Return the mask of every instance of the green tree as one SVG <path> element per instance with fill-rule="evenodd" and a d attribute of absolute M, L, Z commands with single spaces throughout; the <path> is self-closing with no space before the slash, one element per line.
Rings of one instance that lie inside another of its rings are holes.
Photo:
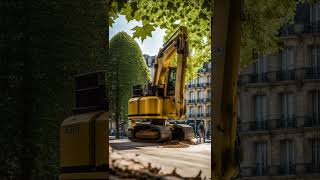
<path fill-rule="evenodd" d="M 211 9 L 211 4 L 214 0 L 165 0 L 161 1 L 153 0 L 110 0 L 109 26 L 112 26 L 112 24 L 119 14 L 125 15 L 128 21 L 133 20 L 142 21 L 142 27 L 137 26 L 133 28 L 134 34 L 134 38 L 139 38 L 144 39 L 152 33 L 157 26 L 166 29 L 167 34 L 166 39 L 176 30 L 178 26 L 182 25 L 187 27 L 189 31 L 189 43 L 192 54 L 188 62 L 188 78 L 193 77 L 204 62 L 210 58 L 211 28 L 210 30 L 211 17 L 213 13 Z M 306 2 L 311 3 L 318 0 L 270 0 L 266 1 L 248 0 L 244 0 L 244 6 L 242 14 L 242 31 L 241 54 L 241 65 L 245 66 L 256 61 L 257 57 L 262 54 L 274 53 L 281 48 L 281 40 L 279 37 L 279 30 L 285 25 L 293 22 L 294 17 L 297 4 Z"/>
<path fill-rule="evenodd" d="M 113 37 L 110 42 L 110 60 L 107 66 L 107 80 L 109 87 L 108 93 L 109 97 L 110 103 L 109 107 L 112 115 L 112 119 L 116 120 L 117 138 L 119 138 L 119 123 L 127 124 L 127 115 L 128 101 L 132 94 L 132 86 L 140 84 L 145 85 L 150 78 L 149 71 L 143 58 L 142 53 L 139 46 L 129 35 L 124 32 L 120 32 Z"/>

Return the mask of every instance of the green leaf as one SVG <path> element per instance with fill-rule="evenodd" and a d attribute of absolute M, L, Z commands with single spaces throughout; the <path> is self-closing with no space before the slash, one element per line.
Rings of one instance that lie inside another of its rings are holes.
<path fill-rule="evenodd" d="M 147 38 L 145 37 L 149 37 L 147 36 L 151 37 L 152 33 L 153 30 L 154 32 L 155 28 L 154 26 L 150 24 L 147 24 L 141 27 L 137 26 L 132 29 L 133 31 L 134 29 L 133 38 L 141 38 L 142 42 Z"/>

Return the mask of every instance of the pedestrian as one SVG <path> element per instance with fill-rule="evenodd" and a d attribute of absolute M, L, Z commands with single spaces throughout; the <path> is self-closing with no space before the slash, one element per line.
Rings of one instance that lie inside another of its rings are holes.
<path fill-rule="evenodd" d="M 200 122 L 198 129 L 199 139 L 200 137 L 200 144 L 202 142 L 201 139 L 203 139 L 204 144 L 205 142 L 205 129 L 203 123 L 204 122 Z"/>

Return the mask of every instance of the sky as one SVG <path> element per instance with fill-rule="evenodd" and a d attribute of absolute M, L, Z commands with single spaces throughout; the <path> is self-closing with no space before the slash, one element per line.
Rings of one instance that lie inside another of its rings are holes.
<path fill-rule="evenodd" d="M 157 29 L 152 33 L 152 37 L 147 37 L 143 42 L 139 39 L 136 38 L 135 41 L 137 42 L 141 49 L 143 54 L 147 54 L 152 56 L 157 54 L 163 43 L 163 38 L 165 34 L 165 30 L 159 28 L 155 28 Z M 123 31 L 127 33 L 131 36 L 133 35 L 133 31 L 131 29 L 138 25 L 138 26 L 142 26 L 142 23 L 138 21 L 130 21 L 129 24 L 124 15 L 120 15 L 119 18 L 116 19 L 114 24 L 113 24 L 112 28 L 109 28 L 109 36 L 110 40 L 116 33 Z"/>

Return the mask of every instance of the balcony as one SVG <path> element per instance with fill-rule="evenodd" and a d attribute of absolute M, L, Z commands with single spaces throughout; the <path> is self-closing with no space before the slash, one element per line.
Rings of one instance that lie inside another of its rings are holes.
<path fill-rule="evenodd" d="M 195 99 L 194 99 L 190 99 L 186 101 L 190 104 L 197 102 L 196 101 Z"/>
<path fill-rule="evenodd" d="M 295 36 L 303 34 L 318 33 L 320 32 L 320 22 L 308 22 L 310 23 L 300 24 L 296 24 L 288 25 L 282 28 L 280 32 L 280 36 Z"/>
<path fill-rule="evenodd" d="M 295 71 L 296 70 L 290 70 L 286 71 L 279 71 L 276 73 L 276 77 L 277 81 L 285 81 L 292 80 L 296 80 Z"/>
<path fill-rule="evenodd" d="M 307 174 L 314 173 L 320 173 L 320 164 L 311 163 L 309 164 L 305 164 L 305 173 L 309 173 Z"/>
<path fill-rule="evenodd" d="M 238 123 L 238 127 L 240 132 L 250 132 L 269 131 L 278 129 L 295 128 L 297 127 L 297 122 L 295 117 L 291 118 L 282 118 L 275 120 L 267 120 L 255 121 Z M 319 124 L 319 121 L 316 122 Z"/>
<path fill-rule="evenodd" d="M 304 77 L 306 79 L 320 79 L 320 67 L 313 67 L 311 68 L 306 68 L 305 74 Z"/>
<path fill-rule="evenodd" d="M 191 115 L 190 113 L 189 117 L 209 117 L 211 116 L 211 113 L 194 113 L 196 114 L 192 114 L 192 116 Z"/>
<path fill-rule="evenodd" d="M 197 72 L 202 73 L 209 73 L 211 69 L 212 68 L 206 67 L 199 69 L 199 71 Z"/>
<path fill-rule="evenodd" d="M 256 74 L 251 74 L 249 79 L 249 83 L 262 83 L 269 82 L 269 80 L 266 74 L 267 73 L 254 73 Z"/>
<path fill-rule="evenodd" d="M 209 98 L 204 98 L 204 102 L 211 102 L 211 97 L 207 97 Z"/>
<path fill-rule="evenodd" d="M 204 113 L 203 116 L 204 117 L 211 117 L 211 113 L 207 112 L 208 113 Z"/>
<path fill-rule="evenodd" d="M 200 83 L 200 87 L 209 87 L 210 83 L 208 82 L 202 82 L 204 83 Z"/>
<path fill-rule="evenodd" d="M 255 176 L 265 176 L 269 174 L 269 172 L 268 167 L 258 164 L 257 164 L 255 168 L 253 168 L 252 175 Z"/>
<path fill-rule="evenodd" d="M 320 127 L 320 118 L 318 117 L 305 117 L 304 123 L 304 127 Z"/>
<path fill-rule="evenodd" d="M 295 117 L 290 117 L 292 118 L 282 118 L 277 121 L 277 128 L 296 128 L 297 126 L 297 122 Z"/>
<path fill-rule="evenodd" d="M 245 169 L 250 170 L 245 172 L 240 175 L 242 177 L 249 177 L 266 176 L 280 176 L 295 175 L 296 173 L 296 165 L 294 164 L 286 164 L 282 165 L 268 166 L 261 164 L 257 164 L 256 166 L 248 168 Z"/>
<path fill-rule="evenodd" d="M 256 121 L 241 123 L 238 124 L 240 131 L 240 132 L 257 131 L 263 131 L 270 130 L 269 120 L 268 122 L 268 120 L 265 120 L 261 121 Z"/>
<path fill-rule="evenodd" d="M 296 165 L 292 163 L 288 164 L 285 164 L 278 166 L 278 174 L 281 175 L 291 175 L 296 174 Z"/>
<path fill-rule="evenodd" d="M 309 24 L 305 24 L 304 27 L 304 33 L 319 33 L 320 31 L 320 23 L 318 22 L 310 22 Z"/>

